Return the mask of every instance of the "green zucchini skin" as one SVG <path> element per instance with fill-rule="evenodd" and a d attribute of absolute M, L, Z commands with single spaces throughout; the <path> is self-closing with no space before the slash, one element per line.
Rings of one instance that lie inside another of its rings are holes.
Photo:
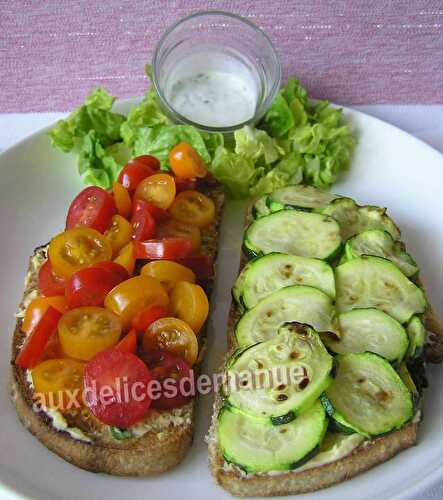
<path fill-rule="evenodd" d="M 417 315 L 411 318 L 406 326 L 406 331 L 408 335 L 409 339 L 409 348 L 407 354 L 408 359 L 417 359 L 422 358 L 426 335 L 426 331 L 422 321 L 420 317 Z"/>

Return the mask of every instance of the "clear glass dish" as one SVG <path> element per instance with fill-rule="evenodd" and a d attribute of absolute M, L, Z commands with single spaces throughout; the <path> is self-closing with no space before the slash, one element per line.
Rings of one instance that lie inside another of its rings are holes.
<path fill-rule="evenodd" d="M 219 11 L 206 11 L 193 14 L 180 20 L 168 29 L 157 44 L 153 59 L 153 83 L 165 111 L 174 122 L 193 125 L 203 131 L 229 133 L 247 124 L 253 125 L 263 117 L 279 90 L 281 81 L 281 65 L 276 51 L 267 35 L 256 26 L 247 20 L 233 14 Z M 253 101 L 250 116 L 246 119 L 236 123 L 219 125 L 205 124 L 194 120 L 175 109 L 172 102 L 171 92 L 181 75 L 191 71 L 216 71 L 222 62 L 228 73 L 232 73 L 233 78 L 243 78 L 252 91 L 248 93 Z"/>

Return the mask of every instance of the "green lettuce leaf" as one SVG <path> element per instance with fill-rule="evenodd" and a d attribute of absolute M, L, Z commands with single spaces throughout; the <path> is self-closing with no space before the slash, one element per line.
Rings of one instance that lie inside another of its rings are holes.
<path fill-rule="evenodd" d="M 243 128 L 234 132 L 235 146 L 235 153 L 251 159 L 255 162 L 263 163 L 266 165 L 273 163 L 277 160 L 284 154 L 284 150 L 278 146 L 275 140 L 268 135 L 264 130 L 255 129 L 245 125 Z"/>
<path fill-rule="evenodd" d="M 271 135 L 275 137 L 283 137 L 292 127 L 293 129 L 295 123 L 293 114 L 287 102 L 280 92 L 265 115 L 261 125 Z"/>

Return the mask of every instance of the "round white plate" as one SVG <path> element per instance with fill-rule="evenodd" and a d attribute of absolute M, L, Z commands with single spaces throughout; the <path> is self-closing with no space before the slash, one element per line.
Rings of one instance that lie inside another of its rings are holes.
<path fill-rule="evenodd" d="M 142 479 L 128 479 L 89 473 L 72 466 L 51 453 L 22 427 L 8 398 L 7 380 L 11 336 L 14 326 L 13 314 L 21 298 L 28 257 L 35 247 L 48 241 L 53 235 L 62 230 L 68 205 L 81 186 L 74 158 L 50 148 L 46 128 L 0 155 L 0 260 L 2 264 L 0 318 L 1 331 L 0 468 L 0 498 L 24 496 L 39 499 L 119 499 L 129 496 L 133 499 L 182 499 L 184 494 L 194 500 L 221 499 L 231 497 L 214 483 L 207 467 L 207 452 L 204 436 L 209 425 L 212 396 L 204 396 L 200 399 L 194 444 L 183 463 L 171 471 L 157 477 Z M 430 299 L 438 312 L 443 313 L 443 284 L 440 267 L 443 257 L 443 156 L 428 146 L 394 127 L 366 115 L 348 109 L 344 112 L 357 131 L 359 142 L 350 173 L 333 190 L 338 193 L 350 195 L 360 202 L 386 206 L 400 227 L 409 250 L 419 263 Z M 385 464 L 340 485 L 315 493 L 315 499 L 372 498 L 382 499 L 409 498 L 443 477 L 443 455 L 440 442 L 443 431 L 443 370 L 436 366 L 429 369 L 430 387 L 425 398 L 424 421 L 420 430 L 418 446 L 402 453 Z M 221 236 L 218 280 L 213 301 L 209 348 L 204 368 L 209 375 L 219 367 L 226 348 L 225 328 L 230 300 L 230 288 L 237 272 L 242 231 L 244 202 L 230 203 L 226 205 Z M 134 99 L 118 103 L 119 111 L 126 112 L 138 101 Z M 314 498 L 314 495 L 303 495 L 298 498 Z"/>

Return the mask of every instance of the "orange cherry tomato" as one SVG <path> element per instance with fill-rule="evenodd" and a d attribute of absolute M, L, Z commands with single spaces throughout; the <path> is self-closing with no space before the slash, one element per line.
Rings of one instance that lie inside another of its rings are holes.
<path fill-rule="evenodd" d="M 169 152 L 169 162 L 173 171 L 177 177 L 191 179 L 198 177 L 202 178 L 207 175 L 208 171 L 202 158 L 196 150 L 188 143 L 179 143 Z"/>
<path fill-rule="evenodd" d="M 157 226 L 157 234 L 156 232 L 158 238 L 174 238 L 187 239 L 191 240 L 192 244 L 191 253 L 197 253 L 201 246 L 201 231 L 197 226 L 193 226 L 189 224 L 184 223 L 174 219 L 170 219 L 170 220 Z"/>
<path fill-rule="evenodd" d="M 132 201 L 130 195 L 128 191 L 123 185 L 118 182 L 114 182 L 113 186 L 113 190 L 114 200 L 119 215 L 127 219 L 131 215 L 132 207 Z"/>
<path fill-rule="evenodd" d="M 158 279 L 167 292 L 170 292 L 178 282 L 185 281 L 195 283 L 196 277 L 192 270 L 184 266 L 173 261 L 165 260 L 159 260 L 150 262 L 144 265 L 140 271 L 141 275 L 151 276 Z"/>
<path fill-rule="evenodd" d="M 115 263 L 119 264 L 125 268 L 130 276 L 133 274 L 135 266 L 136 261 L 135 252 L 135 248 L 133 242 L 129 242 L 125 247 L 123 247 L 117 256 L 114 260 Z"/>
<path fill-rule="evenodd" d="M 169 297 L 158 280 L 148 276 L 136 276 L 121 283 L 112 289 L 107 296 L 105 300 L 105 307 L 119 316 L 125 330 L 130 328 L 131 322 L 135 315 L 149 306 L 154 304 L 167 306 L 169 302 Z"/>
<path fill-rule="evenodd" d="M 152 305 L 136 314 L 132 320 L 131 324 L 133 329 L 134 329 L 138 332 L 145 332 L 150 325 L 156 320 L 167 316 L 167 309 L 165 306 L 157 305 Z"/>
<path fill-rule="evenodd" d="M 80 407 L 82 401 L 83 379 L 83 375 L 85 363 L 76 360 L 68 359 L 51 359 L 42 362 L 32 369 L 32 377 L 35 393 L 43 406 L 50 408 L 54 408 L 62 411 Z"/>
<path fill-rule="evenodd" d="M 180 281 L 173 289 L 170 297 L 169 314 L 183 320 L 192 328 L 194 332 L 198 333 L 208 317 L 209 307 L 208 299 L 202 287 L 196 284 L 185 281 Z"/>
<path fill-rule="evenodd" d="M 137 332 L 134 328 L 132 329 L 131 329 L 127 335 L 123 337 L 120 341 L 115 347 L 117 350 L 135 353 L 136 352 L 137 344 Z"/>
<path fill-rule="evenodd" d="M 47 310 L 51 306 L 63 314 L 67 309 L 67 302 L 65 296 L 54 296 L 50 297 L 39 297 L 33 300 L 27 307 L 21 328 L 26 334 L 30 334 L 34 329 Z"/>
<path fill-rule="evenodd" d="M 179 356 L 185 360 L 189 365 L 193 365 L 196 361 L 198 356 L 198 342 L 195 334 L 189 325 L 180 319 L 169 317 L 158 319 L 150 325 L 143 338 L 143 350 L 148 351 L 158 349 L 168 351 Z"/>
<path fill-rule="evenodd" d="M 134 195 L 134 199 L 140 199 L 152 203 L 158 207 L 164 209 L 169 208 L 174 200 L 176 193 L 176 188 L 174 180 L 172 176 L 168 174 L 159 173 L 150 176 L 141 181 L 136 190 Z"/>
<path fill-rule="evenodd" d="M 107 309 L 99 307 L 79 307 L 66 312 L 59 321 L 58 329 L 60 345 L 64 353 L 69 357 L 82 360 L 88 360 L 94 357 L 98 353 L 116 344 L 121 336 L 122 326 L 120 318 Z"/>
<path fill-rule="evenodd" d="M 105 236 L 108 240 L 112 248 L 112 252 L 114 257 L 116 257 L 122 248 L 130 242 L 132 238 L 133 234 L 133 230 L 132 226 L 129 221 L 120 215 L 114 215 L 112 219 L 111 227 L 105 232 Z"/>
<path fill-rule="evenodd" d="M 65 279 L 69 279 L 74 272 L 102 261 L 110 260 L 112 255 L 112 248 L 107 238 L 96 230 L 85 227 L 76 227 L 78 228 L 69 229 L 55 237 L 51 242 L 49 246 L 48 252 L 54 274 Z"/>
<path fill-rule="evenodd" d="M 213 201 L 203 194 L 197 191 L 184 191 L 179 193 L 170 208 L 170 213 L 173 218 L 183 223 L 194 225 L 200 228 L 204 228 L 211 224 L 215 216 L 215 206 Z"/>

